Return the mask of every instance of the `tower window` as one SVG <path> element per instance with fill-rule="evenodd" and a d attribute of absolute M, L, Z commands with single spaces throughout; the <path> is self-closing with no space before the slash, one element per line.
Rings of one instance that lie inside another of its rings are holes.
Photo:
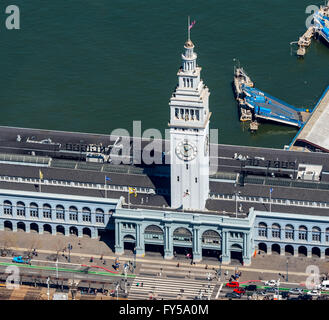
<path fill-rule="evenodd" d="M 175 108 L 175 118 L 178 119 L 179 117 L 179 109 L 177 108 Z"/>
<path fill-rule="evenodd" d="M 199 121 L 200 120 L 199 115 L 199 110 L 196 110 L 196 120 Z"/>
<path fill-rule="evenodd" d="M 198 181 L 197 177 L 196 179 L 195 177 L 195 183 L 199 182 Z"/>
<path fill-rule="evenodd" d="M 191 87 L 193 87 L 193 79 L 191 79 Z"/>
<path fill-rule="evenodd" d="M 180 116 L 182 120 L 184 117 L 184 109 L 180 109 Z"/>
<path fill-rule="evenodd" d="M 183 84 L 185 88 L 186 86 L 186 80 L 187 79 L 183 78 Z"/>
<path fill-rule="evenodd" d="M 177 180 L 179 183 L 180 179 L 179 176 L 177 176 Z"/>
<path fill-rule="evenodd" d="M 189 165 L 187 163 L 186 165 L 186 169 L 188 170 L 189 169 Z"/>

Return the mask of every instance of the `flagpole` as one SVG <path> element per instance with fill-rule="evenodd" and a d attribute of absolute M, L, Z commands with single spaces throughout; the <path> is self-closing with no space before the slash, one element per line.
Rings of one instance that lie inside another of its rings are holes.
<path fill-rule="evenodd" d="M 39 189 L 41 193 L 41 179 L 39 179 L 39 184 L 40 188 Z"/>
<path fill-rule="evenodd" d="M 107 194 L 106 183 L 106 175 L 104 178 L 105 194 L 105 198 L 107 198 Z"/>
<path fill-rule="evenodd" d="M 188 40 L 190 40 L 190 16 L 188 16 Z"/>
<path fill-rule="evenodd" d="M 130 191 L 128 186 L 128 209 L 130 209 Z"/>
<path fill-rule="evenodd" d="M 272 193 L 270 188 L 270 214 L 271 212 L 271 202 L 272 204 L 271 193 Z"/>

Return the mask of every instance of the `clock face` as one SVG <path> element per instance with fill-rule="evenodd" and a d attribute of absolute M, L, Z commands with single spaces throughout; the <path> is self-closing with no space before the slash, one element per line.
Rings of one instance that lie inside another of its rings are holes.
<path fill-rule="evenodd" d="M 190 161 L 192 160 L 196 157 L 197 153 L 197 147 L 191 143 L 186 140 L 182 140 L 184 141 L 179 142 L 176 147 L 176 153 L 179 158 L 186 161 Z"/>

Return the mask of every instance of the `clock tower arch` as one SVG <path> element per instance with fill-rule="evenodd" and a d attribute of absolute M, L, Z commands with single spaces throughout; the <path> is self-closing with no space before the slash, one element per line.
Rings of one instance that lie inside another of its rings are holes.
<path fill-rule="evenodd" d="M 178 78 L 178 84 L 170 99 L 170 120 L 169 124 L 170 130 L 170 148 L 171 170 L 171 207 L 178 208 L 196 210 L 205 210 L 206 201 L 209 196 L 209 124 L 211 114 L 208 107 L 210 94 L 209 90 L 200 77 L 201 69 L 197 64 L 197 55 L 194 51 L 194 45 L 189 37 L 184 46 L 184 52 L 182 55 L 182 65 L 179 69 L 177 74 Z"/>

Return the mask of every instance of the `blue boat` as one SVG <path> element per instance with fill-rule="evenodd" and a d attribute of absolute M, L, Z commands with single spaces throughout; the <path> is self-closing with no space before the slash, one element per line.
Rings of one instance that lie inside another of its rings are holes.
<path fill-rule="evenodd" d="M 328 5 L 324 7 L 321 7 L 321 9 L 314 13 L 314 24 L 315 32 L 317 32 L 326 43 L 329 44 L 329 9 Z"/>

